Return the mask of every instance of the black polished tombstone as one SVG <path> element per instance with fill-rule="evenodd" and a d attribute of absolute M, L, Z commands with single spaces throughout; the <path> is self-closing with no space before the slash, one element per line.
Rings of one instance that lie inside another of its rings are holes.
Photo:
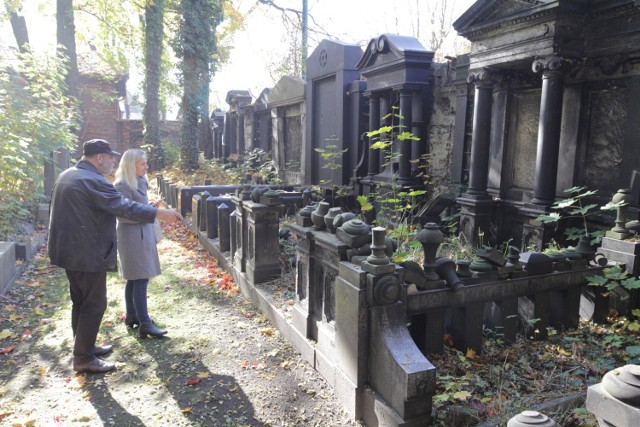
<path fill-rule="evenodd" d="M 307 82 L 305 90 L 307 111 L 306 117 L 305 166 L 305 184 L 318 184 L 322 182 L 330 182 L 334 185 L 344 185 L 349 183 L 349 178 L 354 165 L 350 164 L 350 157 L 346 154 L 342 159 L 342 167 L 333 169 L 326 168 L 326 162 L 316 149 L 335 151 L 345 150 L 357 152 L 357 141 L 353 140 L 349 132 L 349 120 L 346 114 L 349 110 L 348 92 L 352 81 L 360 80 L 360 74 L 356 66 L 362 54 L 361 47 L 335 41 L 323 40 L 307 60 Z"/>

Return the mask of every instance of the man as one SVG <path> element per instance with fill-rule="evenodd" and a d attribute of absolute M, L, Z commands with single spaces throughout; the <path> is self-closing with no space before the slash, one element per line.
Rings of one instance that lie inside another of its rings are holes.
<path fill-rule="evenodd" d="M 83 156 L 77 164 L 60 174 L 53 188 L 50 209 L 48 249 L 51 263 L 65 269 L 69 284 L 69 290 L 72 303 L 72 328 L 74 337 L 73 366 L 76 372 L 102 373 L 113 370 L 115 366 L 98 358 L 112 352 L 112 346 L 96 346 L 96 340 L 101 321 L 107 305 L 106 286 L 106 276 L 108 271 L 117 271 L 116 216 L 143 223 L 152 223 L 156 217 L 163 222 L 182 219 L 181 214 L 169 209 L 161 209 L 131 201 L 123 197 L 104 176 L 110 174 L 120 153 L 113 151 L 106 140 L 95 139 L 83 143 Z"/>

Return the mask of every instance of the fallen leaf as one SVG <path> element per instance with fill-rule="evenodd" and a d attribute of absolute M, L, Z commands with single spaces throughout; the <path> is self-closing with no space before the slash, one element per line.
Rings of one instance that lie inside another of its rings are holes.
<path fill-rule="evenodd" d="M 260 332 L 264 335 L 271 336 L 272 336 L 274 332 L 272 328 L 264 328 L 263 330 L 262 328 Z"/>
<path fill-rule="evenodd" d="M 10 329 L 6 329 L 2 331 L 0 331 L 0 341 L 1 339 L 10 338 L 14 336 L 14 335 L 13 331 L 9 330 Z"/>
<path fill-rule="evenodd" d="M 465 357 L 468 359 L 473 359 L 477 358 L 477 354 L 474 349 L 470 348 L 468 348 L 466 352 Z"/>
<path fill-rule="evenodd" d="M 11 345 L 11 346 L 3 348 L 0 348 L 0 354 L 5 354 L 9 353 L 15 349 L 16 347 L 15 345 Z"/>
<path fill-rule="evenodd" d="M 192 408 L 190 407 L 185 408 L 181 409 L 181 412 L 187 414 L 191 414 L 192 412 Z"/>
<path fill-rule="evenodd" d="M 460 391 L 453 394 L 454 399 L 465 401 L 469 398 L 471 397 L 471 393 L 467 391 Z"/>
<path fill-rule="evenodd" d="M 187 385 L 196 385 L 200 383 L 201 381 L 201 379 L 197 377 L 192 377 L 187 380 Z"/>
<path fill-rule="evenodd" d="M 197 377 L 203 379 L 201 378 L 205 378 L 209 377 L 209 373 L 207 372 L 201 372 L 197 374 Z"/>

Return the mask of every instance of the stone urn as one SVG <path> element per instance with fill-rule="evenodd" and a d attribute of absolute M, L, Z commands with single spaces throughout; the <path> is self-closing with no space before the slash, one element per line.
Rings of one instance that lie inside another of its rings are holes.
<path fill-rule="evenodd" d="M 306 206 L 299 210 L 298 214 L 302 217 L 311 218 L 311 216 L 313 212 L 317 207 L 317 205 L 315 204 L 310 204 Z"/>
<path fill-rule="evenodd" d="M 325 230 L 326 226 L 324 219 L 325 216 L 328 212 L 330 208 L 330 204 L 327 202 L 320 202 L 315 210 L 311 213 L 311 218 L 315 228 L 319 230 Z"/>
<path fill-rule="evenodd" d="M 334 234 L 335 234 L 336 230 L 335 226 L 334 225 L 334 219 L 339 215 L 342 213 L 342 208 L 338 207 L 333 207 L 335 208 L 330 208 L 327 213 L 324 217 L 324 222 L 326 227 L 328 231 Z"/>
<path fill-rule="evenodd" d="M 471 262 L 467 260 L 460 260 L 456 262 L 456 270 L 458 277 L 463 278 L 470 278 L 474 275 L 473 274 L 470 269 L 470 266 Z"/>
<path fill-rule="evenodd" d="M 589 261 L 593 260 L 595 253 L 590 243 L 590 239 L 588 235 L 582 235 L 579 240 L 578 244 L 573 249 L 577 252 L 581 254 L 583 258 Z"/>
<path fill-rule="evenodd" d="M 351 212 L 343 212 L 336 216 L 333 221 L 333 227 L 336 229 L 342 226 L 346 222 L 356 218 L 355 214 Z"/>

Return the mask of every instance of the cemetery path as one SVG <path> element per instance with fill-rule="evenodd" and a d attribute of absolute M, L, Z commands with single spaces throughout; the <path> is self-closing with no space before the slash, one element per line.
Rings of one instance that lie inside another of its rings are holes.
<path fill-rule="evenodd" d="M 22 426 L 65 425 L 102 426 L 355 426 L 362 425 L 350 420 L 332 394 L 330 387 L 287 343 L 259 311 L 244 299 L 231 279 L 201 247 L 184 224 L 164 226 L 165 238 L 159 245 L 163 275 L 151 280 L 149 288 L 149 309 L 156 323 L 170 331 L 165 339 L 140 339 L 135 331 L 127 328 L 123 322 L 123 281 L 114 274 L 109 276 L 108 289 L 109 301 L 98 342 L 114 344 L 114 352 L 105 359 L 118 365 L 116 371 L 102 375 L 76 375 L 72 369 L 70 315 L 70 305 L 64 271 L 49 265 L 46 251 L 41 249 L 6 295 L 0 296 L 0 425 Z"/>

